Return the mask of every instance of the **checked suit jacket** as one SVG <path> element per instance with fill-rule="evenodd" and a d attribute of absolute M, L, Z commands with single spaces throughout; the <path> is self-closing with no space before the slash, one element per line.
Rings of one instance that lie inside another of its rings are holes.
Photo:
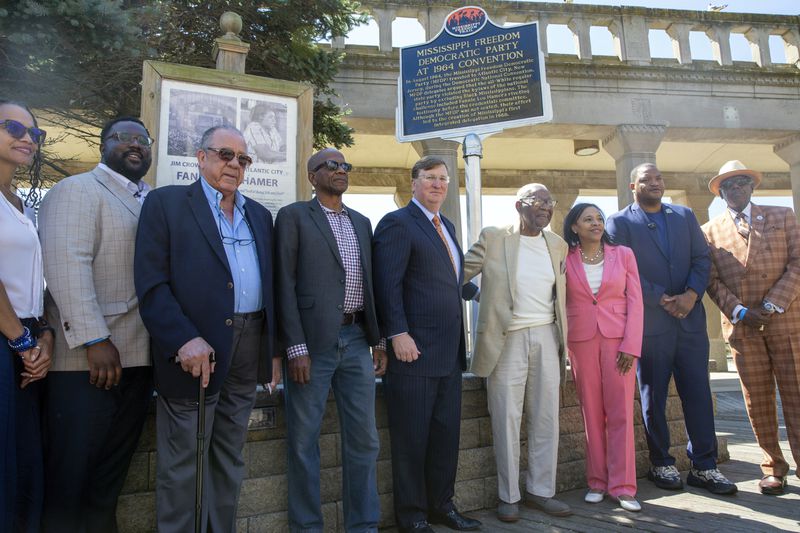
<path fill-rule="evenodd" d="M 748 241 L 738 233 L 734 220 L 727 210 L 701 227 L 711 248 L 712 266 L 708 293 L 722 311 L 722 328 L 726 340 L 735 340 L 752 336 L 797 334 L 800 330 L 800 306 L 793 304 L 800 293 L 800 230 L 794 213 L 790 208 L 751 204 L 751 227 Z M 731 316 L 736 306 L 740 304 L 746 307 L 760 307 L 764 298 L 785 309 L 785 313 L 773 315 L 764 333 L 742 323 L 731 324 Z"/>
<path fill-rule="evenodd" d="M 96 168 L 89 172 L 69 177 L 56 184 L 44 197 L 39 212 L 39 227 L 47 286 L 45 301 L 45 315 L 56 331 L 52 371 L 87 371 L 88 365 L 84 343 L 109 336 L 119 352 L 122 367 L 150 366 L 149 338 L 139 313 L 139 304 L 134 285 L 134 245 L 141 206 L 129 191 L 102 169 Z"/>

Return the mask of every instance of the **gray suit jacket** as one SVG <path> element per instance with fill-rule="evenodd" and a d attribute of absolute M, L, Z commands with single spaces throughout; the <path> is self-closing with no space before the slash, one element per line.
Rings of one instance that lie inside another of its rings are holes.
<path fill-rule="evenodd" d="M 39 227 L 47 289 L 45 300 L 45 315 L 56 331 L 52 371 L 88 371 L 85 343 L 108 335 L 119 351 L 122 367 L 150 366 L 149 338 L 139 314 L 133 275 L 134 244 L 141 206 L 128 190 L 103 170 L 96 168 L 90 172 L 69 177 L 56 184 L 44 197 L 39 213 Z"/>
<path fill-rule="evenodd" d="M 335 347 L 341 325 L 345 292 L 345 271 L 336 240 L 319 202 L 315 198 L 309 201 L 297 202 L 281 209 L 276 218 L 275 228 L 276 242 L 276 282 L 280 347 L 283 351 L 290 346 L 306 344 L 311 355 Z M 358 212 L 347 208 L 359 243 L 364 286 L 365 331 L 369 344 L 375 346 L 380 339 L 373 294 L 372 255 L 371 250 L 372 230 L 370 221 Z"/>

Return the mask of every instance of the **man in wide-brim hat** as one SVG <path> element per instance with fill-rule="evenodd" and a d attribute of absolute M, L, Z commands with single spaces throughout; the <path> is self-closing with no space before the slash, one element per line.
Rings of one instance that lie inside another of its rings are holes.
<path fill-rule="evenodd" d="M 727 209 L 702 227 L 710 247 L 713 266 L 707 291 L 722 312 L 723 333 L 730 345 L 741 381 L 745 402 L 755 436 L 764 454 L 761 466 L 764 475 L 758 486 L 763 494 L 783 494 L 790 468 L 780 449 L 776 409 L 775 382 L 780 393 L 790 446 L 796 464 L 800 464 L 800 329 L 800 304 L 794 303 L 800 292 L 800 232 L 795 214 L 790 208 L 754 205 L 750 200 L 754 190 L 763 180 L 761 173 L 748 169 L 739 161 L 729 161 L 709 183 L 709 189 L 726 201 Z"/>

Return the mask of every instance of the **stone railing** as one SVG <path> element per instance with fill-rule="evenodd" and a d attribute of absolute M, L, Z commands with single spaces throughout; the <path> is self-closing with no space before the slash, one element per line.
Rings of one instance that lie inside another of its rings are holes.
<path fill-rule="evenodd" d="M 237 532 L 288 532 L 286 470 L 286 429 L 282 396 L 259 394 L 250 422 L 250 429 L 244 451 L 246 473 L 239 500 Z M 456 505 L 463 511 L 492 508 L 496 505 L 497 484 L 491 427 L 488 413 L 484 380 L 470 375 L 464 375 L 459 460 L 455 492 Z M 118 507 L 118 519 L 121 533 L 142 533 L 155 531 L 155 473 L 156 457 L 154 409 L 152 409 L 133 459 Z M 559 460 L 557 475 L 557 491 L 586 487 L 585 478 L 584 425 L 573 382 L 570 377 L 561 393 Z M 345 531 L 341 494 L 341 471 L 340 434 L 334 398 L 330 394 L 320 435 L 322 509 L 327 531 Z M 376 414 L 381 449 L 378 459 L 377 478 L 381 509 L 381 528 L 393 526 L 391 462 L 386 408 L 382 392 L 382 385 L 378 383 Z M 689 465 L 684 449 L 686 442 L 681 403 L 672 384 L 667 404 L 667 417 L 673 441 L 671 452 L 676 458 L 680 469 L 687 469 Z M 634 408 L 637 474 L 643 477 L 649 464 L 637 392 Z M 720 462 L 728 459 L 726 439 L 719 438 Z M 522 471 L 526 468 L 526 444 L 523 437 L 520 456 Z"/>
<path fill-rule="evenodd" d="M 674 58 L 681 64 L 692 63 L 690 32 L 702 32 L 708 37 L 715 61 L 721 65 L 733 65 L 731 50 L 731 34 L 742 34 L 750 45 L 753 62 L 762 67 L 772 66 L 769 44 L 769 36 L 779 36 L 784 44 L 786 63 L 800 67 L 800 16 L 790 16 L 641 8 L 548 3 L 537 2 L 495 1 L 487 2 L 485 8 L 492 20 L 498 24 L 538 21 L 540 25 L 540 46 L 547 56 L 547 25 L 565 25 L 574 34 L 575 54 L 580 60 L 591 60 L 593 55 L 590 34 L 591 27 L 606 27 L 612 36 L 616 55 L 620 61 L 632 64 L 649 64 L 652 60 L 648 33 L 652 30 L 664 30 L 671 40 Z M 411 18 L 419 21 L 428 39 L 438 33 L 447 14 L 454 9 L 462 6 L 464 2 L 416 0 L 397 2 L 366 0 L 360 3 L 377 24 L 379 32 L 378 51 L 392 52 L 392 23 L 397 18 Z M 344 36 L 332 39 L 333 48 L 345 48 Z"/>

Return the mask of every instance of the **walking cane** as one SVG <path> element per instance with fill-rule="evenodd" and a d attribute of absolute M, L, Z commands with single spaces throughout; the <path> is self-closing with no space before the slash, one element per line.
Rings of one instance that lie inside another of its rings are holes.
<path fill-rule="evenodd" d="M 202 375 L 198 380 L 199 385 L 198 396 L 198 413 L 197 428 L 196 483 L 195 527 L 195 533 L 201 533 L 202 529 L 202 511 L 204 459 L 205 408 L 205 389 L 202 382 Z M 209 364 L 215 363 L 215 353 L 211 352 L 209 356 Z"/>
<path fill-rule="evenodd" d="M 203 486 L 203 470 L 204 442 L 205 412 L 205 389 L 202 384 L 202 375 L 199 379 L 198 404 L 197 437 L 196 474 L 196 495 L 195 518 L 195 533 L 201 533 L 202 527 L 202 508 Z"/>

